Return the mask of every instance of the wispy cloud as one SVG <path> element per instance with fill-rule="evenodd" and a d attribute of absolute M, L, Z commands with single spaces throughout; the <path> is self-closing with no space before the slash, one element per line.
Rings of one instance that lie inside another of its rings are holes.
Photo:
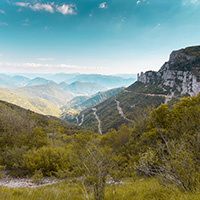
<path fill-rule="evenodd" d="M 65 64 L 46 64 L 30 62 L 26 63 L 9 63 L 0 62 L 0 71 L 3 72 L 12 72 L 16 73 L 17 72 L 22 73 L 20 72 L 31 73 L 29 72 L 36 73 L 53 73 L 64 72 L 69 73 L 69 72 L 73 73 L 78 72 L 82 72 L 83 70 L 88 73 L 95 73 L 104 71 L 106 70 L 107 72 L 110 68 L 99 66 L 90 67 L 84 66 L 75 65 Z"/>
<path fill-rule="evenodd" d="M 37 58 L 34 60 L 41 61 L 52 61 L 56 59 L 52 58 Z"/>
<path fill-rule="evenodd" d="M 0 22 L 0 26 L 8 26 L 8 24 L 4 22 Z"/>
<path fill-rule="evenodd" d="M 31 62 L 33 63 L 4 63 L 0 62 L 0 67 L 10 67 L 19 68 L 17 67 L 24 68 L 38 68 L 42 67 L 47 68 L 53 68 L 58 69 L 56 68 L 61 68 L 65 69 L 63 68 L 69 69 L 67 68 L 80 69 L 78 70 L 85 69 L 103 69 L 103 67 L 90 67 L 74 65 L 60 64 L 49 64 L 35 63 Z"/>
<path fill-rule="evenodd" d="M 144 4 L 145 2 L 145 5 L 149 5 L 151 3 L 149 1 L 145 0 L 137 0 L 136 3 L 136 5 Z"/>
<path fill-rule="evenodd" d="M 108 3 L 104 2 L 100 4 L 99 3 L 99 8 L 104 9 L 108 8 L 107 7 L 106 3 L 107 4 Z"/>
<path fill-rule="evenodd" d="M 199 0 L 190 0 L 191 3 L 195 3 L 199 2 Z"/>
<path fill-rule="evenodd" d="M 24 19 L 26 20 L 22 20 L 22 25 L 24 26 L 28 26 L 29 24 L 28 25 L 29 19 L 29 18 Z"/>
<path fill-rule="evenodd" d="M 71 15 L 76 14 L 75 10 L 76 8 L 77 7 L 73 4 L 63 4 L 62 6 L 58 6 L 57 4 L 56 8 L 57 12 L 59 12 L 63 14 L 64 15 L 70 14 Z"/>
<path fill-rule="evenodd" d="M 31 4 L 24 2 L 15 2 L 17 3 L 13 3 L 16 5 L 22 7 L 27 7 Z"/>
<path fill-rule="evenodd" d="M 4 54 L 0 54 L 0 57 L 4 56 L 2 55 Z"/>
<path fill-rule="evenodd" d="M 195 5 L 199 5 L 200 4 L 200 0 L 183 0 L 183 3 L 181 4 L 185 5 L 183 6 L 191 4 Z"/>
<path fill-rule="evenodd" d="M 5 14 L 5 11 L 4 10 L 0 10 L 0 13 Z"/>
<path fill-rule="evenodd" d="M 45 10 L 47 12 L 54 13 L 54 7 L 53 9 L 52 5 L 48 4 L 43 4 L 37 3 L 32 6 L 32 5 L 29 6 L 32 10 L 37 11 Z"/>

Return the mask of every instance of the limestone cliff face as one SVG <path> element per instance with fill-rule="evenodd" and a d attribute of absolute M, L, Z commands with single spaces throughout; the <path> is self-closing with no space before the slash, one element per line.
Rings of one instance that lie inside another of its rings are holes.
<path fill-rule="evenodd" d="M 168 91 L 169 96 L 170 95 L 176 95 L 189 94 L 190 96 L 194 96 L 200 93 L 200 46 L 195 46 L 197 47 L 190 47 L 176 51 L 173 51 L 170 56 L 169 61 L 164 64 L 158 72 L 150 71 L 144 73 L 138 74 L 138 81 L 142 82 L 146 84 L 155 84 L 163 89 L 163 91 Z"/>

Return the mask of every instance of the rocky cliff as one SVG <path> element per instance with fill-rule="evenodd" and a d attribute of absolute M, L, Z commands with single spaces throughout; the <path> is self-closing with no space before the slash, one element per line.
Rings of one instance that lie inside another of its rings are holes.
<path fill-rule="evenodd" d="M 194 47 L 190 47 L 176 51 L 173 51 L 170 55 L 169 61 L 164 64 L 158 72 L 152 71 L 148 71 L 144 73 L 138 74 L 138 81 L 139 81 L 148 85 L 156 85 L 161 88 L 169 94 L 167 95 L 175 96 L 173 95 L 177 96 L 185 94 L 189 94 L 190 96 L 194 96 L 198 94 L 200 91 L 200 46 L 196 46 Z"/>

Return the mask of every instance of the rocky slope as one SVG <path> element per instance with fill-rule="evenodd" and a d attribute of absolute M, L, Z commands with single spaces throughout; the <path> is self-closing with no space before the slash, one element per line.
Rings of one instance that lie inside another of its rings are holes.
<path fill-rule="evenodd" d="M 198 94 L 200 90 L 200 46 L 197 46 L 193 47 L 189 47 L 184 49 L 176 50 L 178 51 L 173 51 L 170 55 L 169 61 L 164 64 L 158 72 L 150 71 L 144 73 L 138 74 L 138 81 L 148 85 L 155 85 L 162 89 L 162 93 L 164 92 L 165 93 L 172 96 L 178 96 L 187 94 L 191 96 L 194 96 Z"/>

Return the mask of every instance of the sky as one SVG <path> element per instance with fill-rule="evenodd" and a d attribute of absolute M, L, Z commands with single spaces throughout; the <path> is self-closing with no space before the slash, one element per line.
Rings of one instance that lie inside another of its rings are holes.
<path fill-rule="evenodd" d="M 153 70 L 157 71 L 168 59 L 171 52 L 175 50 L 189 46 L 199 45 L 200 41 L 200 0 L 92 0 L 24 0 L 20 1 L 16 0 L 0 0 L 0 73 L 72 73 L 76 72 L 83 73 L 115 74 L 124 73 L 138 73 L 142 71 Z"/>

